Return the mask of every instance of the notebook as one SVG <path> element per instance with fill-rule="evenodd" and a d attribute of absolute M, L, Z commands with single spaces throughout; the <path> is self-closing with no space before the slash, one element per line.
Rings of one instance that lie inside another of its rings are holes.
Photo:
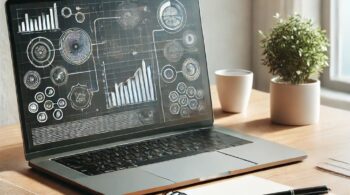
<path fill-rule="evenodd" d="M 323 162 L 320 163 L 316 166 L 319 168 L 328 171 L 345 176 L 350 177 L 350 156 L 348 155 L 343 155 L 345 156 L 340 156 L 329 158 Z"/>
<path fill-rule="evenodd" d="M 268 180 L 254 176 L 249 175 L 247 176 L 237 177 L 229 179 L 222 180 L 206 184 L 188 188 L 178 190 L 178 193 L 170 192 L 165 195 L 170 195 L 174 194 L 175 195 L 179 194 L 184 195 L 211 195 L 215 194 L 226 195 L 238 194 L 251 195 L 258 195 L 277 192 L 284 191 L 292 189 L 291 187 L 284 185 Z"/>

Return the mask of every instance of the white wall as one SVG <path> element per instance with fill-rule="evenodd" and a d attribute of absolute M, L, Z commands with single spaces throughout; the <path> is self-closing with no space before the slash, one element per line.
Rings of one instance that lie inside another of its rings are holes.
<path fill-rule="evenodd" d="M 11 56 L 7 29 L 7 25 L 4 6 L 5 0 L 0 0 L 0 59 L 0 65 L 1 69 L 0 74 L 0 125 L 5 124 L 9 124 L 16 123 L 18 120 L 16 95 L 15 94 L 15 88 L 13 74 Z"/>
<path fill-rule="evenodd" d="M 218 69 L 236 67 L 243 68 L 250 68 L 251 50 L 250 32 L 251 32 L 251 0 L 221 0 L 217 1 L 213 0 L 200 0 L 202 18 L 207 54 L 210 77 L 211 82 L 214 82 L 215 78 L 213 72 Z M 0 0 L 0 62 L 1 66 L 0 77 L 0 125 L 16 123 L 18 119 L 16 98 L 9 44 L 4 6 L 5 0 Z"/>
<path fill-rule="evenodd" d="M 247 0 L 200 0 L 201 11 L 205 41 L 209 72 L 211 82 L 215 83 L 215 78 L 214 74 L 215 70 L 226 68 L 234 68 L 232 67 L 250 69 L 251 60 L 251 1 Z"/>
<path fill-rule="evenodd" d="M 254 83 L 255 88 L 266 91 L 269 89 L 269 81 L 271 76 L 268 72 L 267 67 L 263 66 L 261 62 L 262 56 L 262 50 L 260 47 L 260 42 L 261 38 L 257 31 L 261 30 L 268 33 L 273 24 L 272 16 L 276 13 L 281 13 L 282 5 L 280 5 L 281 0 L 252 0 L 252 13 L 253 17 L 252 22 L 252 46 L 253 44 L 252 53 L 252 69 L 254 73 L 255 78 Z"/>

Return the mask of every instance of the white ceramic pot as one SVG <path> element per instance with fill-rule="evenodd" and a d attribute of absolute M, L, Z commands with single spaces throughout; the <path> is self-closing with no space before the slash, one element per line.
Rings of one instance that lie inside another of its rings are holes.
<path fill-rule="evenodd" d="M 292 125 L 308 125 L 318 123 L 319 119 L 320 107 L 320 81 L 316 80 L 311 80 L 307 83 L 295 85 L 288 83 L 279 81 L 279 78 L 273 78 L 270 83 L 270 90 L 271 96 L 270 100 L 271 118 L 272 121 L 279 124 Z"/>

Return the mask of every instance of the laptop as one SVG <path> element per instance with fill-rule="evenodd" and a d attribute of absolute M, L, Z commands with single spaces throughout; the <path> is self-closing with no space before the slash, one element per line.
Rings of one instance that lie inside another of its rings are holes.
<path fill-rule="evenodd" d="M 162 191 L 196 183 L 302 160 L 306 157 L 305 153 L 271 142 L 238 133 L 232 130 L 213 126 L 213 115 L 203 34 L 198 0 L 38 0 L 9 0 L 6 4 L 8 23 L 22 132 L 26 158 L 29 162 L 30 167 L 70 183 L 87 192 L 102 194 L 126 194 L 135 193 L 142 194 Z"/>

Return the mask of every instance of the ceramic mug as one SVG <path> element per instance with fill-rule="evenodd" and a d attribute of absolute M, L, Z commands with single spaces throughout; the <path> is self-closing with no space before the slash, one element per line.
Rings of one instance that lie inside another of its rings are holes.
<path fill-rule="evenodd" d="M 233 113 L 239 113 L 243 112 L 247 109 L 252 90 L 253 82 L 253 74 L 251 71 L 240 69 L 226 69 L 224 70 L 219 70 L 215 72 L 217 89 L 221 106 L 223 111 Z"/>

